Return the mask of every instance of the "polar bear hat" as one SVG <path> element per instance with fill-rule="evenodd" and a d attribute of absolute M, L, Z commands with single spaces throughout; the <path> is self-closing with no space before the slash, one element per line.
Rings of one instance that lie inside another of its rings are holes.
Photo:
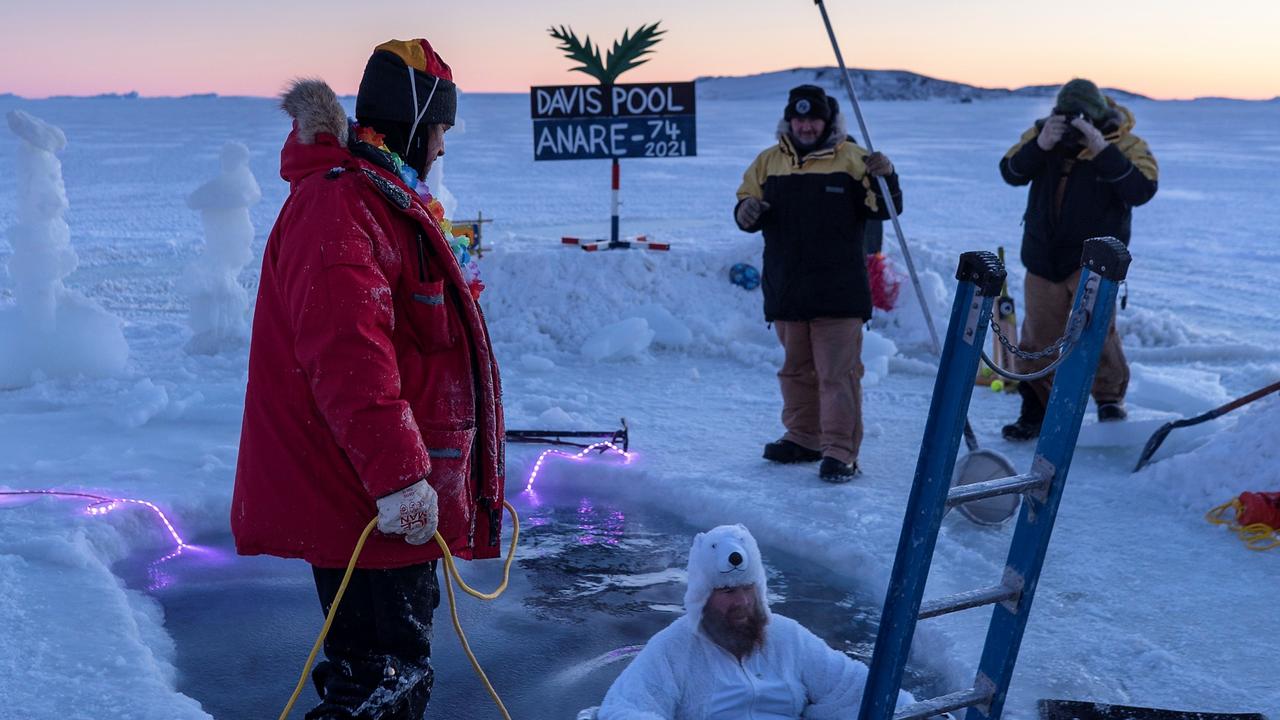
<path fill-rule="evenodd" d="M 767 618 L 769 611 L 767 599 L 766 575 L 758 546 L 755 539 L 742 524 L 720 526 L 695 536 L 690 550 L 687 573 L 687 588 L 684 600 L 686 613 L 696 628 L 700 626 L 703 609 L 712 592 L 718 588 L 754 585 L 758 601 Z"/>

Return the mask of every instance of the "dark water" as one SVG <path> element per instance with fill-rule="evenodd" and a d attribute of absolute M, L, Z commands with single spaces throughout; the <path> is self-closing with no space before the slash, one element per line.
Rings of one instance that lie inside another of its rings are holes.
<path fill-rule="evenodd" d="M 523 519 L 521 540 L 508 591 L 495 603 L 483 603 L 459 592 L 459 616 L 475 653 L 513 716 L 519 720 L 573 718 L 579 710 L 597 704 L 637 647 L 676 618 L 682 610 L 687 551 L 696 530 L 661 514 L 631 512 L 583 497 L 563 498 L 543 505 L 523 495 L 512 501 Z M 153 566 L 153 557 L 135 557 L 116 568 L 130 586 L 146 590 L 164 605 L 167 629 L 177 644 L 178 690 L 200 701 L 207 712 L 220 719 L 276 718 L 289 696 L 323 620 L 307 564 L 274 558 L 234 556 L 229 536 L 199 539 L 203 548 Z M 773 610 L 796 619 L 849 655 L 869 660 L 879 603 L 831 581 L 826 571 L 802 559 L 765 548 Z M 437 677 L 428 717 L 449 718 L 500 717 L 460 649 L 444 599 L 435 617 L 433 660 Z M 487 592 L 500 582 L 501 562 L 462 564 L 466 582 Z M 909 668 L 906 688 L 930 696 L 943 691 L 936 678 Z M 299 719 L 317 700 L 309 684 L 291 716 Z"/>

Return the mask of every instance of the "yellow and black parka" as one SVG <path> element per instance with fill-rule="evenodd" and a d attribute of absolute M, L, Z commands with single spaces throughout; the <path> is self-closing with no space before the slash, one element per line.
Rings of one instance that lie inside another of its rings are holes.
<path fill-rule="evenodd" d="M 1096 156 L 1086 148 L 1070 147 L 1064 152 L 1063 142 L 1048 151 L 1041 149 L 1036 141 L 1040 131 L 1038 125 L 1028 129 L 1000 161 L 1000 172 L 1006 182 L 1015 186 L 1030 185 L 1025 213 L 1021 260 L 1028 271 L 1053 282 L 1063 282 L 1079 269 L 1084 241 L 1091 237 L 1112 236 L 1128 246 L 1131 233 L 1131 209 L 1150 200 L 1158 189 L 1158 165 L 1146 142 L 1131 132 L 1136 122 L 1131 112 L 1108 97 L 1111 108 L 1110 116 L 1100 128 L 1110 144 Z"/>
<path fill-rule="evenodd" d="M 762 151 L 746 171 L 737 193 L 739 205 L 750 196 L 768 203 L 768 208 L 753 226 L 740 228 L 747 232 L 763 231 L 764 246 L 763 288 L 765 321 L 805 321 L 821 318 L 871 318 L 872 302 L 865 262 L 864 230 L 867 219 L 888 219 L 888 212 L 877 183 L 865 170 L 866 151 L 847 137 L 842 115 L 837 115 L 829 139 L 819 148 L 801 156 L 788 133 L 785 120 L 778 127 L 779 144 Z M 902 201 L 897 173 L 886 178 L 896 209 L 901 213 Z"/>

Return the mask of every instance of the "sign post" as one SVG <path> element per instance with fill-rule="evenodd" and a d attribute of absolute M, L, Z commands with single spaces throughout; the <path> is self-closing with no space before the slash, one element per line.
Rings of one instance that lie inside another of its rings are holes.
<path fill-rule="evenodd" d="M 696 156 L 696 96 L 693 82 L 596 85 L 545 86 L 531 88 L 530 97 L 533 125 L 535 161 L 598 159 L 612 159 L 610 248 L 629 247 L 619 236 L 620 159 L 685 157 Z"/>

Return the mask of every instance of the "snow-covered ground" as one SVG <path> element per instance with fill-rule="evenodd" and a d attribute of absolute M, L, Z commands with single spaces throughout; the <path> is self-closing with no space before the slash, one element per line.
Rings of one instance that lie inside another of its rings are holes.
<path fill-rule="evenodd" d="M 786 547 L 858 582 L 880 598 L 890 568 L 930 398 L 933 367 L 910 291 L 899 311 L 877 319 L 866 396 L 865 475 L 845 487 L 821 484 L 810 467 L 775 467 L 759 459 L 760 444 L 780 434 L 775 370 L 782 353 L 761 318 L 759 297 L 727 283 L 734 262 L 759 262 L 760 238 L 738 232 L 730 213 L 741 172 L 771 137 L 783 100 L 699 102 L 699 157 L 622 163 L 623 232 L 672 242 L 672 252 L 585 253 L 559 246 L 560 235 L 597 236 L 608 231 L 608 163 L 533 163 L 527 97 L 464 96 L 465 131 L 448 136 L 447 181 L 461 216 L 486 215 L 485 305 L 503 369 L 509 425 L 606 427 L 627 416 L 639 460 L 545 473 L 539 482 L 583 486 L 617 501 L 662 507 L 699 526 L 743 521 L 767 547 Z M 1280 302 L 1275 295 L 1280 217 L 1274 169 L 1280 161 L 1280 104 L 1202 101 L 1133 104 L 1139 127 L 1161 163 L 1161 192 L 1136 212 L 1128 308 L 1119 318 L 1134 371 L 1131 424 L 1083 430 L 1005 715 L 1031 719 L 1036 697 L 1062 697 L 1218 711 L 1280 712 L 1280 684 L 1266 653 L 1276 642 L 1277 554 L 1248 552 L 1230 532 L 1204 522 L 1203 512 L 1245 490 L 1280 491 L 1280 401 L 1273 397 L 1212 424 L 1173 433 L 1149 470 L 1129 475 L 1144 438 L 1165 418 L 1197 413 L 1280 377 Z M 192 355 L 186 269 L 203 253 L 205 230 L 184 199 L 217 173 L 224 144 L 244 142 L 264 200 L 249 207 L 255 256 L 240 277 L 252 296 L 263 242 L 287 189 L 276 173 L 287 122 L 270 100 L 198 98 L 27 101 L 6 97 L 0 112 L 20 109 L 64 129 L 68 143 L 61 157 L 69 208 L 65 216 L 80 266 L 62 282 L 122 319 L 130 357 L 124 374 L 103 379 L 49 380 L 0 393 L 0 486 L 9 489 L 67 489 L 154 501 L 190 536 L 226 532 L 246 368 L 245 347 Z M 196 702 L 175 692 L 174 648 L 155 600 L 123 587 L 110 565 L 133 552 L 165 550 L 173 541 L 151 511 L 136 506 L 88 517 L 84 500 L 0 497 L 0 716 L 43 718 L 207 718 Z M 896 161 L 906 194 L 905 227 L 942 322 L 958 252 L 1005 245 L 1015 259 L 1025 193 L 1000 183 L 997 159 L 1050 101 L 1020 99 L 960 104 L 936 102 L 867 103 L 877 145 Z M 1010 530 L 978 528 L 953 515 L 943 524 L 929 596 L 992 584 L 1000 575 Z M 975 610 L 920 624 L 916 657 L 961 688 L 971 683 L 989 614 Z M 998 428 L 1016 414 L 1016 398 L 980 390 L 970 412 L 981 441 L 1027 466 L 1031 448 L 1001 442 Z M 0 159 L 0 229 L 18 224 L 15 137 L 5 134 Z M 537 450 L 512 447 L 508 488 L 519 493 Z M 14 279 L 0 279 L 0 305 L 14 303 Z M 1010 284 L 1021 298 L 1022 269 L 1013 261 Z M 14 246 L 0 240 L 0 265 L 13 258 Z M 490 713 L 477 690 L 474 718 Z"/>

